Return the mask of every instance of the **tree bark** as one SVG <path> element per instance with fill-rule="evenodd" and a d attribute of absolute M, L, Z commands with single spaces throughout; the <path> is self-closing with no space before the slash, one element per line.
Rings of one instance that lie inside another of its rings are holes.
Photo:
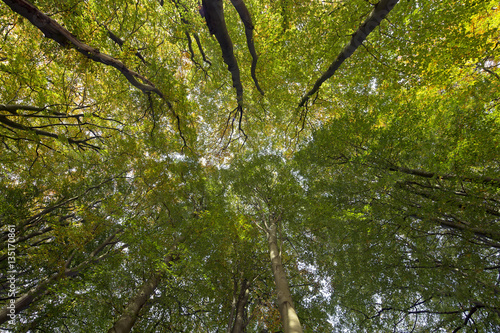
<path fill-rule="evenodd" d="M 166 272 L 159 270 L 153 274 L 153 276 L 140 286 L 137 292 L 130 300 L 120 317 L 107 332 L 109 333 L 121 333 L 130 332 L 137 319 L 139 313 L 158 286 Z M 172 264 L 175 259 L 173 253 L 169 253 L 164 260 L 169 268 Z M 174 251 L 178 244 L 184 241 L 184 237 L 180 237 L 174 241 L 174 243 L 169 252 Z"/>
<path fill-rule="evenodd" d="M 235 314 L 237 306 L 238 298 L 237 300 L 238 294 L 238 281 L 235 276 L 233 279 L 233 293 L 231 305 L 231 310 L 226 330 L 226 333 L 231 333 Z"/>
<path fill-rule="evenodd" d="M 221 49 L 224 62 L 225 62 L 232 77 L 233 86 L 236 90 L 236 94 L 238 105 L 241 106 L 243 101 L 243 88 L 240 77 L 240 72 L 236 58 L 233 51 L 233 44 L 229 35 L 225 21 L 224 16 L 223 4 L 222 0 L 203 0 L 202 3 L 205 17 L 207 25 L 211 34 L 215 35 Z"/>
<path fill-rule="evenodd" d="M 113 327 L 108 330 L 108 333 L 115 333 L 130 332 L 135 322 L 140 311 L 146 302 L 154 292 L 162 278 L 163 272 L 157 272 L 140 287 L 136 295 L 132 297 L 127 306 L 123 312 L 120 318 L 114 323 Z M 167 257 L 171 260 L 171 255 Z"/>
<path fill-rule="evenodd" d="M 259 84 L 256 75 L 256 69 L 258 58 L 255 48 L 253 37 L 253 31 L 254 27 L 252 21 L 250 13 L 247 8 L 243 0 L 231 0 L 231 2 L 238 13 L 242 22 L 244 24 L 247 43 L 247 46 L 252 57 L 251 71 L 251 75 L 255 85 L 260 94 L 265 95 Z"/>
<path fill-rule="evenodd" d="M 370 15 L 352 36 L 349 43 L 340 53 L 330 66 L 315 83 L 312 89 L 304 95 L 299 103 L 299 107 L 304 107 L 310 97 L 316 93 L 324 82 L 335 74 L 336 70 L 341 66 L 343 62 L 351 56 L 367 37 L 381 22 L 394 7 L 398 2 L 400 0 L 380 0 Z"/>
<path fill-rule="evenodd" d="M 233 326 L 231 333 L 240 333 L 244 332 L 246 324 L 246 320 L 245 309 L 248 302 L 249 294 L 249 284 L 247 280 L 243 278 L 241 281 L 240 290 L 236 305 L 236 314 Z"/>
<path fill-rule="evenodd" d="M 281 318 L 285 333 L 302 333 L 303 331 L 294 307 L 286 275 L 282 263 L 277 241 L 277 220 L 272 218 L 267 233 L 272 269 L 274 275 L 277 291 L 278 305 Z"/>

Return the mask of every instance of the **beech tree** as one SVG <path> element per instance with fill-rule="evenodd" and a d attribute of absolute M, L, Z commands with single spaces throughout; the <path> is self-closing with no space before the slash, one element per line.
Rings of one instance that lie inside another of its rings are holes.
<path fill-rule="evenodd" d="M 84 0 L 52 1 L 2 0 L 0 4 L 0 330 L 16 332 L 474 332 L 497 332 L 500 327 L 500 224 L 500 135 L 499 10 L 497 1 L 432 1 L 202 0 Z"/>

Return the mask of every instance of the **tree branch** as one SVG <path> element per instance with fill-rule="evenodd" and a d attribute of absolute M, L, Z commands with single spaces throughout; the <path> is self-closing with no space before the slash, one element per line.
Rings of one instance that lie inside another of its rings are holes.
<path fill-rule="evenodd" d="M 352 36 L 349 43 L 340 53 L 330 66 L 315 83 L 312 89 L 304 95 L 299 103 L 299 107 L 303 107 L 308 101 L 319 89 L 324 82 L 334 75 L 337 69 L 341 66 L 344 61 L 350 57 L 363 42 L 371 32 L 375 29 L 394 7 L 398 2 L 400 0 L 380 0 L 370 15 Z"/>
<path fill-rule="evenodd" d="M 413 169 L 393 165 L 389 167 L 389 171 L 396 171 L 425 178 L 432 178 L 448 180 L 459 180 L 464 182 L 475 183 L 479 183 L 492 185 L 500 188 L 500 179 L 483 176 L 460 176 L 449 174 L 440 175 L 440 174 L 424 171 L 423 170 Z"/>
<path fill-rule="evenodd" d="M 106 54 L 102 53 L 97 49 L 83 43 L 57 22 L 42 12 L 35 6 L 24 0 L 1 0 L 5 3 L 14 11 L 27 19 L 41 31 L 46 35 L 44 36 L 51 39 L 65 47 L 72 47 L 89 59 L 96 61 L 115 68 L 119 70 L 131 84 L 145 93 L 154 92 L 164 100 L 164 95 L 153 83 L 143 76 L 131 70 L 120 61 Z"/>
<path fill-rule="evenodd" d="M 221 49 L 224 62 L 225 62 L 232 77 L 233 86 L 236 90 L 237 103 L 240 107 L 243 102 L 243 88 L 240 77 L 240 71 L 233 50 L 233 45 L 227 29 L 224 17 L 223 4 L 222 0 L 203 0 L 202 2 L 207 25 L 211 34 L 215 35 Z"/>
<path fill-rule="evenodd" d="M 252 21 L 251 16 L 243 0 L 231 0 L 231 2 L 238 13 L 243 24 L 244 24 L 247 43 L 247 46 L 252 57 L 251 71 L 251 75 L 255 85 L 260 94 L 265 95 L 259 84 L 255 73 L 258 59 L 253 39 L 253 31 L 254 27 Z"/>

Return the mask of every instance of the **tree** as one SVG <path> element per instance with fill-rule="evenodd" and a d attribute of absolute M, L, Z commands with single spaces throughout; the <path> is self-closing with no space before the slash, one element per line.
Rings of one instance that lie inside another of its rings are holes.
<path fill-rule="evenodd" d="M 278 230 L 289 229 L 284 225 L 286 221 L 285 211 L 295 204 L 294 200 L 289 198 L 289 192 L 293 193 L 294 188 L 297 189 L 289 170 L 284 170 L 277 156 L 271 155 L 269 156 L 258 156 L 249 160 L 247 165 L 241 165 L 235 164 L 234 170 L 239 176 L 234 175 L 230 178 L 235 179 L 234 188 L 235 194 L 243 197 L 236 201 L 241 203 L 258 227 L 263 230 L 267 238 L 272 271 L 276 287 L 278 305 L 284 332 L 302 332 L 300 321 L 297 315 L 291 293 L 287 276 L 284 269 L 281 251 L 282 246 L 278 245 Z M 229 180 L 224 183 L 232 184 Z M 283 184 L 287 188 L 282 188 Z"/>
<path fill-rule="evenodd" d="M 500 326 L 499 281 L 500 216 L 498 32 L 500 12 L 496 1 L 323 1 L 187 0 L 43 1 L 5 0 L 0 3 L 0 268 L 0 328 L 17 332 L 54 331 L 95 332 L 332 332 L 497 331 Z"/>

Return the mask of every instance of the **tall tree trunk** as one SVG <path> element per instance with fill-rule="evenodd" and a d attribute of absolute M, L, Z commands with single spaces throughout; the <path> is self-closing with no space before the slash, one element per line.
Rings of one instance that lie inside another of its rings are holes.
<path fill-rule="evenodd" d="M 129 301 L 125 309 L 120 317 L 107 332 L 109 333 L 121 333 L 130 332 L 137 319 L 139 313 L 147 301 L 151 296 L 158 286 L 163 277 L 166 272 L 160 270 L 155 272 L 151 278 L 147 280 L 144 284 L 140 286 L 137 292 Z M 184 237 L 179 237 L 174 243 L 169 252 L 170 252 L 164 259 L 168 267 L 171 267 L 174 260 L 174 256 L 173 252 L 178 244 L 184 241 Z"/>
<path fill-rule="evenodd" d="M 274 275 L 277 291 L 278 305 L 284 330 L 285 333 L 302 333 L 303 331 L 294 307 L 286 275 L 282 263 L 277 241 L 277 219 L 273 218 L 270 222 L 267 233 L 272 269 Z"/>
<path fill-rule="evenodd" d="M 158 271 L 148 280 L 140 287 L 136 295 L 133 296 L 127 305 L 127 306 L 120 317 L 108 331 L 108 333 L 117 333 L 130 332 L 135 322 L 140 311 L 146 302 L 151 296 L 161 280 L 163 273 Z"/>
<path fill-rule="evenodd" d="M 233 293 L 231 305 L 231 310 L 226 331 L 226 333 L 231 333 L 235 314 L 237 306 L 238 301 L 237 296 L 238 298 L 238 281 L 236 277 L 234 277 L 233 280 Z"/>
<path fill-rule="evenodd" d="M 233 327 L 231 333 L 240 333 L 244 332 L 246 324 L 246 319 L 245 309 L 248 302 L 249 294 L 249 283 L 245 278 L 241 278 L 240 291 L 236 305 L 236 314 Z"/>

